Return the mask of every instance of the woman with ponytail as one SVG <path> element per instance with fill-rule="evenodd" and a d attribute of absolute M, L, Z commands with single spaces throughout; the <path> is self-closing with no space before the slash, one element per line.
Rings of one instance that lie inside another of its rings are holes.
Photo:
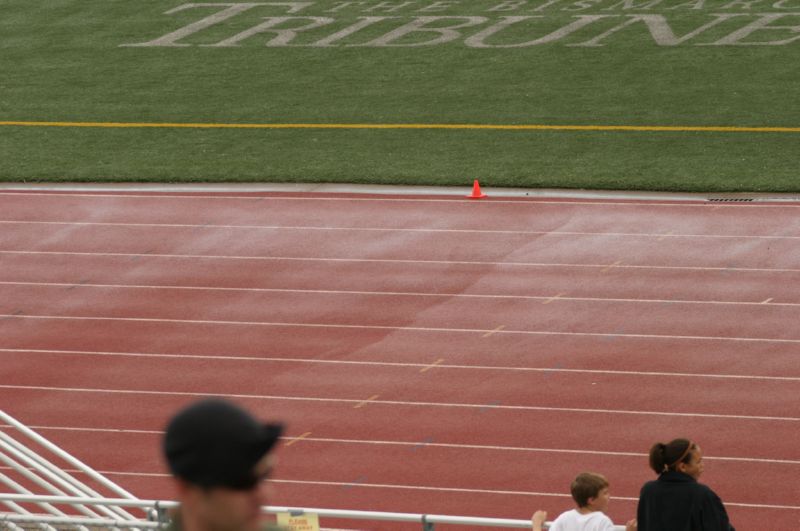
<path fill-rule="evenodd" d="M 658 476 L 656 480 L 648 482 L 641 489 L 637 513 L 638 531 L 735 531 L 730 523 L 724 506 L 719 497 L 708 487 L 697 482 L 703 471 L 702 453 L 698 445 L 686 439 L 676 439 L 668 443 L 657 443 L 651 448 L 649 458 L 650 466 Z"/>

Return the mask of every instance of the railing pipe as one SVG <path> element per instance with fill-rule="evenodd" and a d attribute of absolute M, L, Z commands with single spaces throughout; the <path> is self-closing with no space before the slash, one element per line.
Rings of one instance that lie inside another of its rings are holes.
<path fill-rule="evenodd" d="M 90 467 L 52 443 L 12 417 L 0 409 L 0 420 L 10 425 L 66 462 L 80 470 L 97 482 L 123 498 L 136 499 L 136 497 L 116 484 L 95 471 Z"/>
<path fill-rule="evenodd" d="M 279 506 L 263 506 L 262 511 L 270 514 L 286 512 L 296 514 L 315 514 L 321 517 L 358 520 L 389 521 L 399 522 L 479 526 L 486 527 L 502 527 L 524 529 L 531 529 L 531 520 L 444 515 L 367 511 Z M 155 508 L 168 509 L 176 507 L 179 503 L 172 501 L 117 499 L 76 498 L 72 497 L 46 496 L 35 496 L 15 494 L 0 494 L 0 502 L 6 501 L 19 502 L 78 503 L 88 503 L 98 505 L 113 505 L 151 509 Z M 616 525 L 614 531 L 624 531 L 624 526 Z"/>
<path fill-rule="evenodd" d="M 55 495 L 69 496 L 74 495 L 100 495 L 84 486 L 76 485 L 76 482 L 60 469 L 23 445 L 5 433 L 0 431 L 0 449 L 6 449 L 15 459 L 0 453 L 0 459 L 13 466 L 23 475 L 33 482 Z M 92 517 L 102 516 L 97 511 L 78 505 L 74 505 L 75 509 L 87 516 Z M 98 509 L 108 517 L 120 516 L 111 508 L 103 506 Z M 131 514 L 129 518 L 136 518 Z"/>

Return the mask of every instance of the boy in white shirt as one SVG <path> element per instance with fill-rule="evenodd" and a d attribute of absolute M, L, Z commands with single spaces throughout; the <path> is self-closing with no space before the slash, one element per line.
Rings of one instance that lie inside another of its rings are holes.
<path fill-rule="evenodd" d="M 548 527 L 549 531 L 614 531 L 614 523 L 602 512 L 607 508 L 609 501 L 609 483 L 605 477 L 595 473 L 585 472 L 578 475 L 572 483 L 570 488 L 572 496 L 578 507 L 560 514 Z M 548 513 L 540 510 L 535 513 L 532 518 L 533 531 L 542 531 Z M 635 531 L 637 527 L 636 519 L 626 522 L 625 531 Z"/>

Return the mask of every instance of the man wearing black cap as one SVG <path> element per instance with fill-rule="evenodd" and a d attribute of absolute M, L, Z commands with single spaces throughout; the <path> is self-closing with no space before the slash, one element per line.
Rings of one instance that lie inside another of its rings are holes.
<path fill-rule="evenodd" d="M 262 486 L 271 471 L 272 459 L 269 453 L 282 432 L 282 424 L 262 424 L 243 409 L 223 399 L 209 398 L 194 403 L 177 413 L 168 424 L 164 441 L 164 450 L 167 462 L 176 482 L 180 507 L 174 516 L 171 529 L 185 531 L 256 531 L 262 529 L 260 507 L 266 503 Z"/>

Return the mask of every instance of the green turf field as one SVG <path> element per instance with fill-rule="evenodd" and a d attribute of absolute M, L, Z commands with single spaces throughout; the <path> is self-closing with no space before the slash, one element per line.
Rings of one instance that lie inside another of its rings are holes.
<path fill-rule="evenodd" d="M 800 191 L 800 0 L 479 0 L 252 2 L 191 2 L 179 0 L 0 0 L 0 122 L 96 123 L 95 127 L 0 125 L 0 179 L 8 181 L 267 181 L 396 183 L 468 185 L 477 177 L 486 186 L 552 187 L 705 191 Z M 320 129 L 319 124 L 365 124 L 577 126 L 645 126 L 645 130 L 454 128 Z M 103 127 L 110 124 L 256 124 L 256 128 Z M 267 128 L 268 124 L 310 124 L 304 128 Z"/>

